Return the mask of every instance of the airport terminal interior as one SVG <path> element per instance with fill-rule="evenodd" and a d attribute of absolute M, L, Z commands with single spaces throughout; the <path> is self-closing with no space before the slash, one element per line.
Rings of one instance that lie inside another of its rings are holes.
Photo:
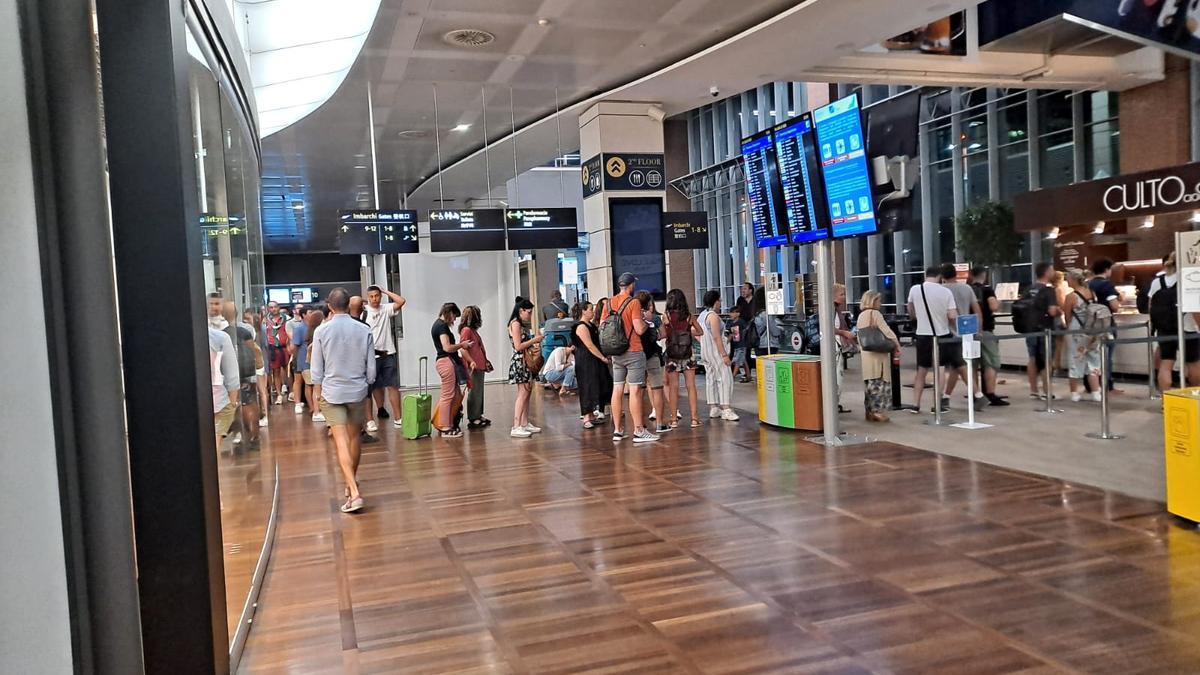
<path fill-rule="evenodd" d="M 1026 673 L 1200 673 L 1200 2 L 1185 0 L 0 0 L 0 150 L 3 314 L 14 319 L 1 334 L 0 673 Z"/>

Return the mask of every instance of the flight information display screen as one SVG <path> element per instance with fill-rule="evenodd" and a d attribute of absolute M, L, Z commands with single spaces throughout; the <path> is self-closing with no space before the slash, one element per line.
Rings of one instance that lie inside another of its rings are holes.
<path fill-rule="evenodd" d="M 417 228 L 417 212 L 413 210 L 357 210 L 339 210 L 339 249 L 342 254 L 396 254 L 419 253 Z"/>
<path fill-rule="evenodd" d="M 470 209 L 459 210 L 442 209 L 429 211 L 430 238 L 431 252 L 502 251 L 506 250 L 505 221 L 503 209 Z"/>
<path fill-rule="evenodd" d="M 825 208 L 820 181 L 820 164 L 811 116 L 806 114 L 774 128 L 775 149 L 792 244 L 805 244 L 828 238 L 827 219 L 817 207 Z"/>
<path fill-rule="evenodd" d="M 743 140 L 742 151 L 745 167 L 748 204 L 757 248 L 788 244 L 787 217 L 773 137 L 769 129 Z"/>
<path fill-rule="evenodd" d="M 555 208 L 505 209 L 505 219 L 509 248 L 513 250 L 530 249 L 573 249 L 578 247 L 577 211 L 574 207 Z"/>
<path fill-rule="evenodd" d="M 861 108 L 857 95 L 852 95 L 815 110 L 812 114 L 816 129 L 816 137 L 820 150 L 823 179 L 832 237 L 839 238 L 876 234 L 878 227 L 873 205 L 872 188 L 865 148 Z"/>

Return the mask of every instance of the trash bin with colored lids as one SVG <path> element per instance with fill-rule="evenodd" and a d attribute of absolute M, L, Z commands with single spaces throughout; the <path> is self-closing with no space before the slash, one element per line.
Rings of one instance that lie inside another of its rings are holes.
<path fill-rule="evenodd" d="M 759 418 L 761 422 L 784 428 L 818 432 L 823 430 L 820 357 L 797 354 L 775 354 L 767 356 L 761 356 L 756 359 Z"/>

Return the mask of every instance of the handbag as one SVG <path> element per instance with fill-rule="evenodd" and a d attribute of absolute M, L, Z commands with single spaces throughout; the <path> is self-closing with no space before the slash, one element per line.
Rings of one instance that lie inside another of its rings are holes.
<path fill-rule="evenodd" d="M 526 348 L 522 353 L 522 359 L 527 369 L 533 377 L 537 377 L 541 371 L 545 361 L 540 344 L 535 343 Z"/>

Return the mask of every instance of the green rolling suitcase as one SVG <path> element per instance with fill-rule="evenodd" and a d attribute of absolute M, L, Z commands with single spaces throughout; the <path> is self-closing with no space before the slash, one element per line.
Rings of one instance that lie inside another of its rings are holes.
<path fill-rule="evenodd" d="M 418 392 L 405 395 L 402 402 L 402 433 L 405 438 L 412 440 L 425 436 L 430 436 L 432 432 L 431 416 L 432 408 L 432 398 L 428 391 L 428 357 L 419 358 L 420 376 L 419 380 L 420 388 Z"/>

